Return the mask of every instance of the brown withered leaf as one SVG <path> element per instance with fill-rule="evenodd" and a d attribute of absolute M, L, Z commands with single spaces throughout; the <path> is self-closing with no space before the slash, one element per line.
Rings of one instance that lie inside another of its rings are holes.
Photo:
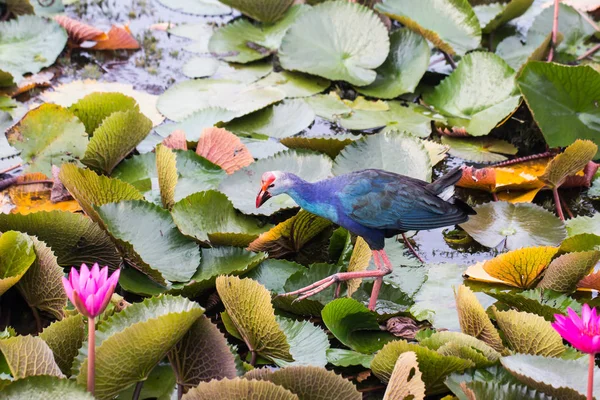
<path fill-rule="evenodd" d="M 136 39 L 133 37 L 129 28 L 128 25 L 123 26 L 113 25 L 108 33 L 108 39 L 95 43 L 97 44 L 90 49 L 97 50 L 106 50 L 129 49 L 133 50 L 141 48 Z"/>
<path fill-rule="evenodd" d="M 51 81 L 55 75 L 52 72 L 44 71 L 29 76 L 24 78 L 15 86 L 4 88 L 0 90 L 0 94 L 5 94 L 9 96 L 14 97 L 26 92 L 34 88 L 39 87 L 47 87 L 51 86 Z"/>
<path fill-rule="evenodd" d="M 98 42 L 108 40 L 108 35 L 101 30 L 77 20 L 63 15 L 54 16 L 54 20 L 67 31 L 69 38 L 69 47 L 79 47 L 79 44 L 85 41 L 91 41 Z"/>
<path fill-rule="evenodd" d="M 582 289 L 590 289 L 600 291 L 600 271 L 599 271 L 597 272 L 596 272 L 586 276 L 577 283 L 577 288 Z"/>
<path fill-rule="evenodd" d="M 384 396 L 384 400 L 421 400 L 425 398 L 425 385 L 422 379 L 422 373 L 420 371 L 416 352 L 408 351 L 400 355 L 397 360 Z"/>
<path fill-rule="evenodd" d="M 400 316 L 390 318 L 386 321 L 386 325 L 387 331 L 398 337 L 409 340 L 413 340 L 420 329 L 416 322 L 412 318 L 408 317 Z"/>
<path fill-rule="evenodd" d="M 230 175 L 237 170 L 247 166 L 255 161 L 250 152 L 237 136 L 222 128 L 211 127 L 203 130 L 200 136 L 196 150 L 197 154 L 220 166 Z"/>
<path fill-rule="evenodd" d="M 78 203 L 74 200 L 55 202 L 51 201 L 51 194 L 52 190 L 51 186 L 52 182 L 42 173 L 31 173 L 22 175 L 17 179 L 17 184 L 10 187 L 7 191 L 10 198 L 15 207 L 11 211 L 11 213 L 17 213 L 25 215 L 34 212 L 59 210 L 64 211 L 75 212 L 81 210 Z"/>
<path fill-rule="evenodd" d="M 64 186 L 60 180 L 59 177 L 60 172 L 60 168 L 54 165 L 52 167 L 52 177 L 53 183 L 51 191 L 50 199 L 52 203 L 57 203 L 68 200 L 72 200 L 73 198 L 66 188 Z"/>
<path fill-rule="evenodd" d="M 167 137 L 162 141 L 163 146 L 176 150 L 187 150 L 187 143 L 184 130 L 175 130 Z"/>

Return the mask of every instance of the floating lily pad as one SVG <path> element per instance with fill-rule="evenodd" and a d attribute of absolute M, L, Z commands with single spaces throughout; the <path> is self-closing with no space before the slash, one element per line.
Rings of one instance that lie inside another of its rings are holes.
<path fill-rule="evenodd" d="M 530 246 L 558 246 L 566 236 L 564 225 L 555 215 L 536 205 L 524 203 L 514 204 L 506 202 L 492 202 L 475 207 L 477 215 L 472 216 L 467 222 L 459 225 L 478 242 L 487 247 L 496 247 L 504 241 L 506 249 L 514 249 Z"/>
<path fill-rule="evenodd" d="M 600 213 L 596 213 L 590 217 L 584 216 L 580 216 L 570 219 L 565 222 L 568 237 L 572 237 L 579 234 L 588 233 L 596 233 L 600 232 Z"/>
<path fill-rule="evenodd" d="M 11 74 L 16 82 L 20 81 L 24 73 L 37 73 L 43 68 L 53 64 L 67 43 L 67 34 L 63 28 L 53 20 L 31 15 L 23 15 L 12 20 L 0 22 L 0 45 L 3 49 L 0 58 L 0 63 L 3 71 Z"/>
<path fill-rule="evenodd" d="M 170 87 L 158 98 L 157 109 L 167 117 L 175 121 L 181 121 L 189 117 L 195 112 L 211 107 L 221 107 L 233 112 L 235 116 L 242 116 L 261 109 L 285 98 L 285 93 L 277 88 L 253 86 L 230 80 L 222 80 L 204 79 L 184 81 Z"/>
<path fill-rule="evenodd" d="M 325 367 L 328 361 L 326 355 L 330 345 L 327 335 L 324 330 L 309 321 L 297 321 L 293 319 L 278 316 L 277 319 L 278 324 L 285 334 L 290 347 L 290 352 L 294 360 L 293 362 L 277 359 L 273 360 L 279 367 L 298 366 L 302 365 L 309 366 Z"/>
<path fill-rule="evenodd" d="M 218 59 L 207 57 L 194 57 L 189 60 L 183 65 L 182 70 L 183 74 L 190 78 L 201 78 L 208 77 L 212 76 L 216 72 L 220 65 L 220 63 Z"/>
<path fill-rule="evenodd" d="M 358 92 L 368 96 L 387 99 L 391 99 L 403 94 L 413 92 L 429 66 L 430 54 L 429 46 L 426 41 L 422 36 L 407 29 L 402 29 L 394 32 L 390 35 L 390 51 L 386 60 L 381 66 L 376 69 L 377 76 L 374 82 L 367 86 L 363 87 L 357 87 Z"/>
<path fill-rule="evenodd" d="M 560 247 L 560 251 L 564 253 L 575 252 L 587 251 L 592 250 L 600 250 L 600 235 L 597 235 L 589 233 L 583 233 L 568 237 L 562 242 Z"/>
<path fill-rule="evenodd" d="M 504 161 L 508 158 L 503 154 L 511 155 L 515 155 L 518 150 L 515 146 L 502 140 L 487 137 L 481 138 L 459 138 L 447 136 L 442 136 L 441 140 L 442 144 L 449 146 L 449 153 L 454 156 L 462 158 L 466 160 L 481 163 L 492 163 Z"/>
<path fill-rule="evenodd" d="M 336 366 L 345 367 L 359 365 L 361 365 L 366 368 L 370 368 L 370 363 L 373 358 L 373 355 L 369 355 L 350 350 L 336 348 L 332 348 L 327 350 L 327 358 L 328 362 Z"/>
<path fill-rule="evenodd" d="M 286 71 L 282 71 L 280 72 L 272 72 L 261 80 L 256 82 L 256 85 L 261 86 L 269 86 L 274 87 L 284 92 L 287 98 L 307 97 L 322 92 L 330 86 L 330 81 L 326 79 L 298 72 Z"/>
<path fill-rule="evenodd" d="M 491 291 L 486 291 L 486 294 L 495 298 L 510 307 L 525 312 L 533 313 L 541 316 L 552 323 L 555 319 L 554 314 L 567 314 L 567 308 L 571 307 L 574 310 L 579 313 L 581 309 L 581 305 L 575 300 L 563 294 L 549 290 L 533 289 L 532 290 L 513 292 L 507 292 L 495 290 Z"/>
<path fill-rule="evenodd" d="M 545 37 L 534 36 L 529 38 L 524 45 L 519 38 L 515 36 L 509 36 L 498 44 L 496 48 L 496 54 L 503 58 L 509 66 L 519 72 L 528 61 L 541 61 L 545 60 L 551 47 L 552 39 L 551 32 Z M 557 33 L 557 43 L 562 42 L 562 34 Z"/>
<path fill-rule="evenodd" d="M 280 62 L 285 69 L 305 72 L 335 80 L 343 80 L 358 86 L 368 85 L 374 81 L 376 76 L 374 69 L 380 66 L 385 60 L 389 51 L 389 38 L 384 25 L 372 11 L 365 7 L 356 4 L 341 2 L 326 2 L 315 6 L 300 16 L 289 29 L 283 38 L 279 52 Z"/>
<path fill-rule="evenodd" d="M 191 151 L 175 150 L 178 177 L 175 189 L 174 201 L 179 201 L 194 193 L 202 191 L 216 189 L 226 174 L 221 168 Z M 160 194 L 158 190 L 158 172 L 156 168 L 156 159 L 155 153 L 147 153 L 142 155 L 136 155 L 122 162 L 113 172 L 113 177 L 130 184 L 141 192 L 147 200 L 160 204 Z"/>
<path fill-rule="evenodd" d="M 0 295 L 3 294 L 20 280 L 30 267 L 36 258 L 31 238 L 21 232 L 11 231 L 6 231 L 0 237 L 0 249 L 2 252 L 2 258 L 0 258 Z"/>
<path fill-rule="evenodd" d="M 189 14 L 204 15 L 222 15 L 231 13 L 231 9 L 217 0 L 159 0 L 160 3 L 169 8 Z"/>
<path fill-rule="evenodd" d="M 262 59 L 274 53 L 276 53 L 286 32 L 297 19 L 309 9 L 306 6 L 298 5 L 290 8 L 282 19 L 270 25 L 255 25 L 245 19 L 239 19 L 228 24 L 216 30 L 209 40 L 209 49 L 212 54 L 221 59 L 231 62 L 246 63 Z M 282 0 L 279 4 L 285 4 Z"/>
<path fill-rule="evenodd" d="M 595 101 L 600 97 L 600 74 L 589 66 L 565 66 L 553 63 L 537 62 L 530 62 L 525 67 L 517 80 L 519 86 L 527 103 L 547 142 L 550 147 L 561 147 L 570 145 L 577 139 L 588 139 L 600 146 L 600 140 L 598 134 L 597 122 L 600 117 L 600 108 L 595 106 Z M 549 103 L 549 98 L 554 100 Z M 596 153 L 597 159 L 600 153 Z"/>
<path fill-rule="evenodd" d="M 7 133 L 8 142 L 22 152 L 21 157 L 28 163 L 27 172 L 41 172 L 51 177 L 51 166 L 55 164 L 75 162 L 84 155 L 88 140 L 84 125 L 68 110 L 52 104 L 44 104 L 38 108 L 29 112 L 20 122 Z"/>
<path fill-rule="evenodd" d="M 475 52 L 469 54 L 462 59 L 457 68 L 430 93 L 425 94 L 423 100 L 437 111 L 446 116 L 451 127 L 464 128 L 471 136 L 482 136 L 487 134 L 518 106 L 520 97 L 515 82 L 515 72 L 500 57 L 492 53 Z"/>
<path fill-rule="evenodd" d="M 246 275 L 245 276 L 258 282 L 264 286 L 270 291 L 279 294 L 285 292 L 284 286 L 286 282 L 291 276 L 297 272 L 305 270 L 305 267 L 292 261 L 273 259 L 267 259 L 260 264 Z"/>
<path fill-rule="evenodd" d="M 481 24 L 483 34 L 484 33 L 490 33 L 508 22 L 524 14 L 531 5 L 533 4 L 534 0 L 512 0 L 506 3 L 494 3 L 478 5 L 473 8 Z"/>
<path fill-rule="evenodd" d="M 286 0 L 282 1 L 278 0 L 224 0 L 223 3 L 231 6 L 246 15 L 254 19 L 262 22 L 271 23 L 276 21 L 281 18 L 286 11 L 292 4 L 294 0 Z"/>
<path fill-rule="evenodd" d="M 145 380 L 154 368 L 179 341 L 204 311 L 198 304 L 181 297 L 161 296 L 147 299 L 142 302 L 132 304 L 120 312 L 116 313 L 101 324 L 96 333 L 95 385 L 95 397 L 102 399 L 113 398 L 121 391 L 133 385 L 141 379 Z M 87 380 L 88 343 L 85 342 L 75 361 L 73 369 L 76 381 L 83 386 Z M 162 338 L 157 342 L 156 337 Z"/>
<path fill-rule="evenodd" d="M 264 135 L 277 138 L 283 138 L 292 136 L 304 130 L 314 121 L 315 115 L 313 109 L 301 100 L 284 100 L 283 102 L 237 119 L 235 119 L 226 125 L 227 129 L 237 134 L 251 135 L 255 134 Z"/>
<path fill-rule="evenodd" d="M 367 136 L 345 147 L 335 159 L 333 169 L 334 175 L 340 175 L 355 171 L 371 168 L 381 169 L 427 181 L 431 180 L 432 165 L 428 154 L 421 140 L 412 136 L 395 132 Z M 402 163 L 398 163 L 398 159 L 403 159 Z"/>
<path fill-rule="evenodd" d="M 282 209 L 297 207 L 296 203 L 287 195 L 281 195 L 271 199 L 257 210 L 255 203 L 255 198 L 260 188 L 261 177 L 264 172 L 280 170 L 293 173 L 306 180 L 312 182 L 324 179 L 330 175 L 331 167 L 331 161 L 327 156 L 313 153 L 289 150 L 268 158 L 260 160 L 226 177 L 221 184 L 219 190 L 225 194 L 231 201 L 236 209 L 248 214 L 270 215 Z"/>
<path fill-rule="evenodd" d="M 197 141 L 205 128 L 213 127 L 220 122 L 228 122 L 235 117 L 235 112 L 219 107 L 209 107 L 198 111 L 194 112 L 184 119 L 177 123 L 166 123 L 156 128 L 155 131 L 164 138 L 168 137 L 173 131 L 182 130 L 185 134 L 187 140 L 192 141 Z"/>
<path fill-rule="evenodd" d="M 322 312 L 323 321 L 329 330 L 340 342 L 354 350 L 362 353 L 369 354 L 381 349 L 388 342 L 396 338 L 388 332 L 382 332 L 379 328 L 376 314 L 368 309 L 362 304 L 351 298 L 341 298 L 333 301 L 326 305 Z"/>
<path fill-rule="evenodd" d="M 410 29 L 420 34 L 433 43 L 433 45 L 446 53 L 464 55 L 467 51 L 478 47 L 481 40 L 481 29 L 478 19 L 468 1 L 464 0 L 445 1 L 441 0 L 428 0 L 424 2 L 417 3 L 410 0 L 386 0 L 375 6 L 378 11 L 398 21 Z"/>
<path fill-rule="evenodd" d="M 165 280 L 177 282 L 187 282 L 196 271 L 200 263 L 200 250 L 196 243 L 179 232 L 169 212 L 151 203 L 139 200 L 134 200 L 107 204 L 94 208 L 106 226 L 109 233 L 130 256 L 134 258 L 138 268 L 161 283 Z"/>
<path fill-rule="evenodd" d="M 303 149 L 316 151 L 324 153 L 333 158 L 334 158 L 349 144 L 362 137 L 349 134 L 343 136 L 337 135 L 318 137 L 301 137 L 301 136 L 282 138 L 280 143 L 291 149 Z"/>

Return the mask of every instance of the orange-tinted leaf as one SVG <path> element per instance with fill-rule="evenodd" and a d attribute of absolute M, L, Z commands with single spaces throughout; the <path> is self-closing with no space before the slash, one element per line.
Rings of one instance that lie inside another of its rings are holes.
<path fill-rule="evenodd" d="M 514 191 L 500 192 L 496 195 L 500 201 L 506 201 L 514 204 L 517 203 L 531 203 L 537 194 L 542 188 L 541 187 L 527 191 Z"/>
<path fill-rule="evenodd" d="M 220 166 L 230 175 L 237 170 L 250 165 L 254 160 L 250 152 L 237 136 L 222 128 L 211 127 L 203 130 L 200 136 L 196 150 L 197 154 Z"/>
<path fill-rule="evenodd" d="M 129 28 L 127 25 L 121 26 L 113 25 L 108 33 L 108 37 L 106 40 L 98 42 L 95 46 L 92 47 L 93 50 L 106 50 L 129 49 L 139 49 L 140 46 L 136 39 L 133 37 Z"/>
<path fill-rule="evenodd" d="M 75 48 L 81 43 L 85 41 L 93 41 L 97 42 L 107 40 L 108 36 L 105 32 L 89 25 L 63 15 L 54 16 L 54 20 L 67 31 L 71 43 Z"/>
<path fill-rule="evenodd" d="M 184 130 L 175 130 L 166 138 L 162 141 L 163 146 L 167 147 L 171 149 L 187 150 L 187 143 Z"/>
<path fill-rule="evenodd" d="M 541 188 L 545 184 L 538 179 L 544 172 L 550 160 L 547 158 L 541 158 L 510 165 L 493 167 L 488 167 L 479 169 L 472 167 L 465 168 L 461 179 L 457 185 L 461 187 L 483 190 L 490 192 L 511 191 L 517 190 L 524 191 L 528 191 Z"/>
<path fill-rule="evenodd" d="M 588 275 L 582 279 L 577 284 L 577 288 L 582 289 L 591 289 L 595 290 L 600 291 L 600 271 Z"/>
<path fill-rule="evenodd" d="M 33 173 L 20 176 L 17 182 L 21 184 L 13 185 L 8 189 L 8 193 L 15 207 L 11 211 L 11 213 L 28 214 L 34 212 L 59 210 L 73 212 L 80 211 L 81 209 L 76 201 L 72 200 L 59 202 L 55 203 L 51 201 L 52 182 L 42 173 Z M 26 182 L 33 182 L 29 184 L 22 184 Z M 39 183 L 32 183 L 40 181 Z"/>
<path fill-rule="evenodd" d="M 557 247 L 532 247 L 519 249 L 502 254 L 484 263 L 483 268 L 488 274 L 497 279 L 502 280 L 505 284 L 525 289 L 530 288 L 534 284 L 541 273 L 550 263 L 555 254 L 559 251 Z"/>
<path fill-rule="evenodd" d="M 44 71 L 37 74 L 32 75 L 22 79 L 17 86 L 14 86 L 2 91 L 2 93 L 6 94 L 13 97 L 26 92 L 34 88 L 39 87 L 47 87 L 51 86 L 51 80 L 55 75 L 51 72 Z"/>

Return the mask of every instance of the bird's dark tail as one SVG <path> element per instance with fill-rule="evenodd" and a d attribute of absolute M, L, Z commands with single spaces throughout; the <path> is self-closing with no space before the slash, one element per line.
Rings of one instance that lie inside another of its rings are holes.
<path fill-rule="evenodd" d="M 458 199 L 453 197 L 454 193 L 454 185 L 462 178 L 462 168 L 456 167 L 435 181 L 427 185 L 426 188 L 431 192 L 437 195 L 444 200 L 449 202 L 455 205 L 467 215 L 475 215 L 476 213 L 469 205 Z"/>

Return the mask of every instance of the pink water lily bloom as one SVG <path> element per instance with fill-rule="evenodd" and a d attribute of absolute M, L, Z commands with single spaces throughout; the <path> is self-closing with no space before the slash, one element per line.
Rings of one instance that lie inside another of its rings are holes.
<path fill-rule="evenodd" d="M 101 270 L 96 262 L 90 270 L 86 264 L 82 264 L 80 272 L 72 268 L 68 279 L 63 277 L 63 285 L 69 299 L 81 314 L 89 318 L 94 318 L 103 312 L 108 304 L 117 284 L 120 274 L 120 270 L 117 270 L 108 278 L 108 266 L 104 266 Z"/>
<path fill-rule="evenodd" d="M 575 348 L 585 353 L 592 354 L 600 353 L 600 318 L 597 314 L 596 308 L 591 309 L 587 304 L 583 304 L 581 317 L 572 309 L 568 307 L 568 316 L 557 314 L 555 316 L 555 322 L 551 325 L 559 334 Z"/>

